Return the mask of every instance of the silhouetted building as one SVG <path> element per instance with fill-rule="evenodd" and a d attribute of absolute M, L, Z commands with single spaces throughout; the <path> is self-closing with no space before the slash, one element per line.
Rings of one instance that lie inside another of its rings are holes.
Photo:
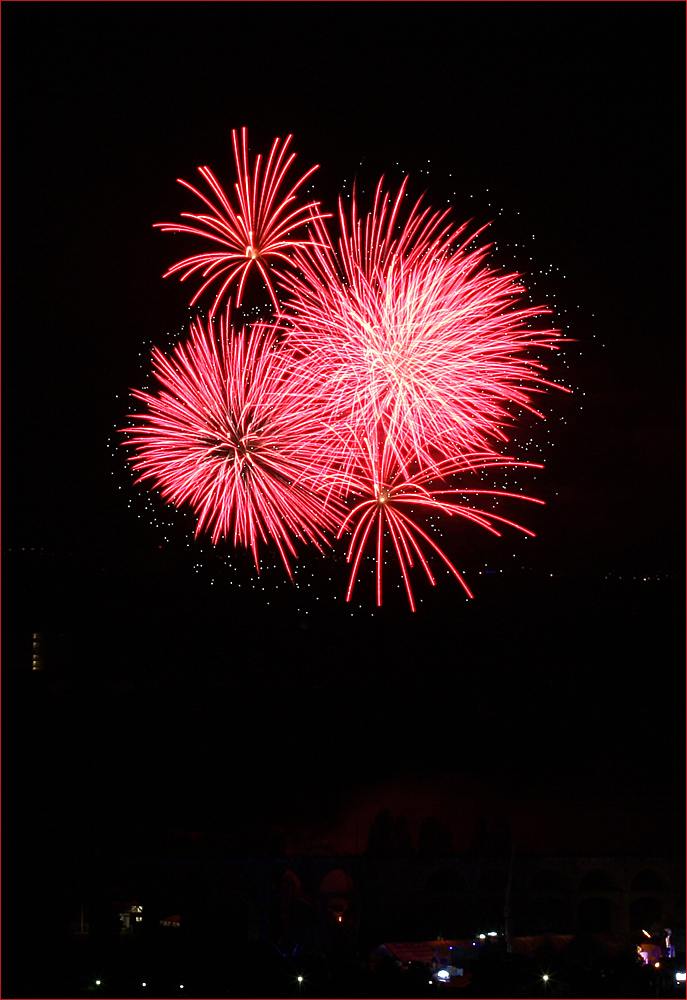
<path fill-rule="evenodd" d="M 147 909 L 163 918 L 174 912 L 178 923 L 209 930 L 219 922 L 242 940 L 271 940 L 285 954 L 304 949 L 316 953 L 328 953 L 362 938 L 365 942 L 452 939 L 497 935 L 507 943 L 539 935 L 610 934 L 659 930 L 684 927 L 684 864 L 682 859 L 659 858 L 521 857 L 469 856 L 441 858 L 418 857 L 320 856 L 303 854 L 297 857 L 211 860 L 185 857 L 146 862 L 146 899 L 135 884 L 139 874 L 134 863 L 118 862 L 112 873 L 112 884 L 125 883 Z M 174 896 L 174 886 L 198 882 L 213 889 L 204 896 Z M 126 916 L 131 926 L 142 913 L 130 908 Z M 510 904 L 510 927 L 505 922 L 505 907 Z"/>

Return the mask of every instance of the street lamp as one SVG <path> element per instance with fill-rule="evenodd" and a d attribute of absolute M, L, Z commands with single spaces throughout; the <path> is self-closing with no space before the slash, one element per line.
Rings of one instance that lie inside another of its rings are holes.
<path fill-rule="evenodd" d="M 546 998 L 547 994 L 547 988 L 549 979 L 549 975 L 545 973 L 542 977 L 542 978 L 544 985 L 544 995 Z"/>

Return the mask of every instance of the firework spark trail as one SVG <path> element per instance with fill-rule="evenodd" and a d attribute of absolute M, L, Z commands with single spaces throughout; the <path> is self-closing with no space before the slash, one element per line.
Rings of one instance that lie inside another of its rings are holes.
<path fill-rule="evenodd" d="M 347 485 L 352 494 L 361 498 L 349 512 L 339 528 L 337 538 L 351 530 L 346 559 L 352 565 L 346 598 L 350 602 L 368 540 L 375 527 L 376 597 L 378 606 L 382 605 L 382 585 L 384 538 L 388 533 L 400 568 L 411 610 L 417 610 L 408 571 L 415 567 L 414 556 L 433 586 L 436 582 L 423 547 L 438 556 L 460 583 L 469 597 L 473 595 L 459 571 L 430 535 L 400 507 L 408 507 L 423 511 L 437 511 L 450 516 L 457 515 L 499 536 L 501 532 L 491 522 L 500 522 L 533 537 L 533 532 L 513 521 L 496 514 L 437 498 L 450 494 L 483 494 L 520 499 L 542 504 L 541 500 L 511 492 L 466 488 L 436 489 L 431 486 L 439 478 L 443 479 L 495 466 L 513 466 L 541 468 L 539 464 L 519 461 L 485 452 L 447 459 L 429 469 L 421 467 L 411 474 L 408 470 L 415 460 L 410 456 L 401 462 L 387 440 L 383 442 L 373 433 L 359 440 L 357 473 L 347 473 Z"/>
<path fill-rule="evenodd" d="M 287 173 L 296 157 L 293 152 L 286 158 L 291 135 L 282 142 L 278 137 L 274 142 L 262 173 L 262 155 L 257 156 L 251 172 L 247 146 L 247 135 L 245 127 L 241 132 L 240 146 L 237 131 L 231 132 L 238 180 L 235 186 L 238 208 L 233 206 L 209 167 L 198 167 L 199 172 L 214 193 L 220 207 L 186 181 L 177 181 L 206 203 L 212 215 L 182 213 L 182 218 L 194 219 L 199 226 L 170 223 L 154 224 L 163 231 L 190 233 L 213 241 L 222 247 L 217 252 L 200 254 L 182 260 L 170 267 L 163 277 L 181 272 L 182 282 L 200 271 L 204 281 L 191 300 L 191 307 L 213 282 L 221 282 L 209 315 L 213 316 L 230 286 L 238 279 L 236 305 L 240 306 L 246 279 L 251 269 L 257 268 L 262 276 L 275 308 L 279 308 L 269 270 L 278 271 L 274 261 L 292 263 L 288 252 L 307 246 L 307 240 L 293 240 L 290 234 L 315 219 L 322 218 L 317 211 L 320 202 L 312 202 L 292 208 L 297 192 L 318 167 L 312 167 L 281 197 L 279 193 Z"/>
<path fill-rule="evenodd" d="M 329 534 L 337 530 L 345 512 L 334 500 L 327 501 L 317 490 L 331 488 L 331 448 L 321 416 L 321 402 L 296 370 L 289 352 L 277 345 L 272 331 L 260 324 L 249 333 L 231 334 L 228 309 L 220 323 L 219 338 L 211 321 L 206 330 L 198 319 L 192 326 L 188 343 L 177 346 L 170 358 L 153 349 L 154 371 L 162 387 L 157 395 L 136 391 L 132 394 L 148 408 L 145 413 L 136 415 L 126 443 L 137 449 L 131 460 L 141 479 L 152 479 L 166 500 L 177 505 L 189 504 L 197 516 L 196 534 L 208 529 L 214 542 L 231 535 L 235 544 L 250 547 L 259 572 L 258 544 L 273 540 L 290 575 L 289 556 L 295 556 L 294 540 L 311 542 L 322 550 Z"/>
<path fill-rule="evenodd" d="M 317 244 L 295 254 L 300 274 L 284 277 L 291 298 L 279 321 L 290 328 L 289 341 L 315 379 L 319 377 L 333 421 L 340 421 L 355 436 L 360 426 L 381 423 L 398 456 L 412 449 L 420 463 L 431 464 L 437 451 L 441 457 L 488 449 L 508 439 L 503 429 L 513 422 L 513 405 L 540 415 L 533 405 L 532 395 L 554 384 L 543 378 L 544 365 L 527 355 L 533 349 L 555 349 L 558 331 L 527 329 L 532 320 L 550 310 L 518 303 L 525 291 L 516 274 L 501 274 L 482 265 L 489 247 L 467 250 L 474 237 L 464 239 L 464 228 L 442 227 L 445 216 L 413 208 L 398 236 L 400 194 L 393 203 L 378 187 L 373 210 L 362 224 L 353 201 L 350 230 L 342 206 L 339 215 L 341 234 L 336 251 L 321 221 L 316 222 Z"/>

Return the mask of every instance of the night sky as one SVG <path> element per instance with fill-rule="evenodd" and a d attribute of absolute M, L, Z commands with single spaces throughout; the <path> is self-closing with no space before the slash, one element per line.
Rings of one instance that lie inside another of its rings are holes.
<path fill-rule="evenodd" d="M 477 816 L 507 816 L 519 851 L 660 854 L 682 843 L 683 287 L 683 6 L 675 4 L 228 4 L 4 4 L 4 502 L 5 613 L 6 814 L 17 837 L 40 824 L 126 845 L 135 813 L 137 837 L 172 829 L 220 831 L 250 851 L 279 830 L 292 850 L 323 836 L 350 850 L 364 847 L 370 821 L 382 806 L 407 815 L 414 830 L 425 815 L 440 815 L 452 824 L 457 848 L 468 848 Z M 190 286 L 160 276 L 180 257 L 183 239 L 151 228 L 197 207 L 175 178 L 194 182 L 205 163 L 228 185 L 232 178 L 231 129 L 246 126 L 254 152 L 289 133 L 303 171 L 318 162 L 313 191 L 330 212 L 355 179 L 363 202 L 383 173 L 394 186 L 408 172 L 411 194 L 488 229 L 497 265 L 522 271 L 535 299 L 555 304 L 554 322 L 571 338 L 551 372 L 574 393 L 550 393 L 543 403 L 548 420 L 525 425 L 547 469 L 521 484 L 548 504 L 518 516 L 538 533 L 534 540 L 447 527 L 442 541 L 476 593 L 472 603 L 448 576 L 434 589 L 418 582 L 419 611 L 413 616 L 390 574 L 389 599 L 376 610 L 371 584 L 344 608 L 345 564 L 303 551 L 295 589 L 269 554 L 259 582 L 245 554 L 192 539 L 193 520 L 136 487 L 117 439 L 131 409 L 129 389 L 147 384 L 151 343 L 167 350 L 189 319 Z M 46 671 L 37 679 L 29 670 L 31 634 L 44 635 Z"/>

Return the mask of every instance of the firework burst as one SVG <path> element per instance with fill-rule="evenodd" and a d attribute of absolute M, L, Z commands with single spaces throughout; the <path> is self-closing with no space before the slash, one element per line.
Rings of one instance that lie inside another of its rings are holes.
<path fill-rule="evenodd" d="M 232 139 L 238 180 L 235 185 L 236 201 L 234 206 L 208 167 L 198 167 L 199 172 L 214 194 L 216 203 L 184 180 L 177 181 L 191 191 L 207 205 L 211 214 L 182 213 L 182 218 L 192 219 L 197 225 L 162 223 L 154 225 L 164 231 L 190 233 L 218 243 L 217 252 L 199 254 L 180 261 L 169 268 L 164 277 L 179 273 L 182 281 L 198 273 L 204 280 L 190 302 L 191 307 L 212 283 L 220 283 L 210 313 L 212 318 L 231 284 L 237 282 L 236 305 L 240 306 L 247 276 L 253 270 L 260 272 L 276 309 L 278 305 L 270 271 L 277 272 L 281 263 L 291 263 L 289 253 L 306 245 L 308 241 L 292 239 L 292 234 L 318 216 L 318 201 L 295 206 L 296 193 L 317 168 L 313 167 L 297 180 L 284 195 L 280 195 L 286 175 L 295 159 L 295 153 L 286 156 L 292 135 L 283 141 L 275 139 L 263 170 L 261 154 L 257 156 L 251 170 L 247 146 L 247 135 L 245 127 L 240 136 L 233 130 Z"/>
<path fill-rule="evenodd" d="M 320 491 L 331 483 L 331 450 L 321 417 L 321 402 L 303 380 L 287 350 L 278 346 L 273 331 L 259 324 L 249 333 L 231 333 L 228 312 L 220 321 L 218 337 L 212 320 L 205 328 L 199 320 L 192 324 L 188 343 L 177 346 L 170 358 L 153 349 L 153 367 L 162 389 L 155 395 L 136 390 L 132 395 L 146 406 L 146 412 L 133 416 L 134 427 L 126 432 L 135 452 L 131 459 L 142 480 L 152 479 L 167 501 L 178 506 L 189 504 L 197 518 L 196 534 L 208 530 L 214 543 L 232 537 L 234 544 L 250 548 L 259 572 L 259 544 L 273 540 L 290 575 L 289 557 L 295 556 L 294 541 L 311 542 L 321 549 L 341 522 L 341 510 L 334 502 L 326 503 Z"/>
<path fill-rule="evenodd" d="M 557 350 L 562 338 L 541 319 L 551 310 L 529 304 L 520 274 L 499 271 L 488 264 L 489 246 L 478 242 L 483 230 L 471 231 L 418 201 L 407 210 L 407 181 L 393 197 L 379 181 L 370 213 L 360 215 L 355 191 L 348 211 L 339 200 L 338 235 L 331 237 L 317 201 L 299 204 L 296 196 L 316 167 L 289 186 L 285 178 L 296 157 L 288 152 L 291 136 L 275 140 L 265 161 L 258 155 L 251 165 L 245 129 L 231 134 L 238 178 L 231 201 L 207 166 L 198 168 L 212 195 L 179 181 L 207 205 L 209 214 L 182 214 L 190 223 L 158 223 L 163 231 L 186 232 L 215 242 L 217 251 L 184 258 L 166 273 L 202 279 L 190 305 L 214 285 L 208 328 L 197 320 L 188 340 L 167 357 L 153 350 L 154 371 L 162 387 L 157 394 L 133 393 L 147 410 L 134 416 L 127 443 L 136 450 L 130 458 L 141 480 L 152 480 L 168 503 L 191 506 L 197 520 L 196 532 L 209 531 L 214 544 L 225 537 L 251 550 L 259 572 L 259 546 L 274 543 L 289 573 L 299 540 L 322 548 L 348 534 L 347 560 L 351 567 L 347 596 L 350 601 L 366 553 L 376 560 L 376 601 L 381 606 L 383 565 L 387 554 L 397 562 L 411 609 L 416 610 L 410 572 L 416 568 L 434 585 L 437 567 L 453 575 L 471 597 L 466 581 L 434 537 L 432 516 L 457 518 L 498 535 L 504 525 L 531 535 L 528 529 L 491 511 L 502 497 L 543 502 L 517 493 L 464 487 L 474 474 L 496 466 L 540 466 L 501 455 L 522 412 L 542 417 L 534 401 L 551 387 L 567 390 L 547 378 L 541 352 Z M 270 326 L 260 322 L 247 334 L 230 330 L 228 309 L 216 330 L 213 317 L 234 284 L 239 307 L 250 271 L 260 273 L 276 311 Z M 495 501 L 471 506 L 476 493 Z"/>
<path fill-rule="evenodd" d="M 370 546 L 375 553 L 377 605 L 382 605 L 382 571 L 385 549 L 390 541 L 401 572 L 411 610 L 416 610 L 409 572 L 418 562 L 432 585 L 436 583 L 427 555 L 438 557 L 462 586 L 469 598 L 473 596 L 461 574 L 445 553 L 413 516 L 417 512 L 437 512 L 450 516 L 456 515 L 477 525 L 498 536 L 501 534 L 494 522 L 507 525 L 532 537 L 534 533 L 521 525 L 493 513 L 442 499 L 449 494 L 466 496 L 480 494 L 521 499 L 541 504 L 541 500 L 509 492 L 456 487 L 439 490 L 442 480 L 494 466 L 527 466 L 537 468 L 541 466 L 487 453 L 476 453 L 435 463 L 431 469 L 419 468 L 414 472 L 408 471 L 415 462 L 412 456 L 401 462 L 387 440 L 382 442 L 373 434 L 359 441 L 359 467 L 356 473 L 348 475 L 347 484 L 354 491 L 357 501 L 341 525 L 337 537 L 351 531 L 346 560 L 352 564 L 346 599 L 350 601 L 363 555 Z"/>
<path fill-rule="evenodd" d="M 416 204 L 403 225 L 398 221 L 404 187 L 393 202 L 379 184 L 372 212 L 362 222 L 353 199 L 350 226 L 342 205 L 339 210 L 340 235 L 337 252 L 320 220 L 317 224 L 318 244 L 296 254 L 300 273 L 284 279 L 290 294 L 289 309 L 282 314 L 294 350 L 323 386 L 332 421 L 337 421 L 355 437 L 360 427 L 381 425 L 398 458 L 410 452 L 424 465 L 432 466 L 437 458 L 493 449 L 495 443 L 508 441 L 504 428 L 513 422 L 514 406 L 536 413 L 531 396 L 551 385 L 541 374 L 546 369 L 529 352 L 556 347 L 557 330 L 529 330 L 531 321 L 549 310 L 522 304 L 523 288 L 515 274 L 502 274 L 483 266 L 489 247 L 468 249 L 475 236 L 465 238 L 465 226 L 457 229 L 445 225 L 445 214 L 433 214 Z"/>

